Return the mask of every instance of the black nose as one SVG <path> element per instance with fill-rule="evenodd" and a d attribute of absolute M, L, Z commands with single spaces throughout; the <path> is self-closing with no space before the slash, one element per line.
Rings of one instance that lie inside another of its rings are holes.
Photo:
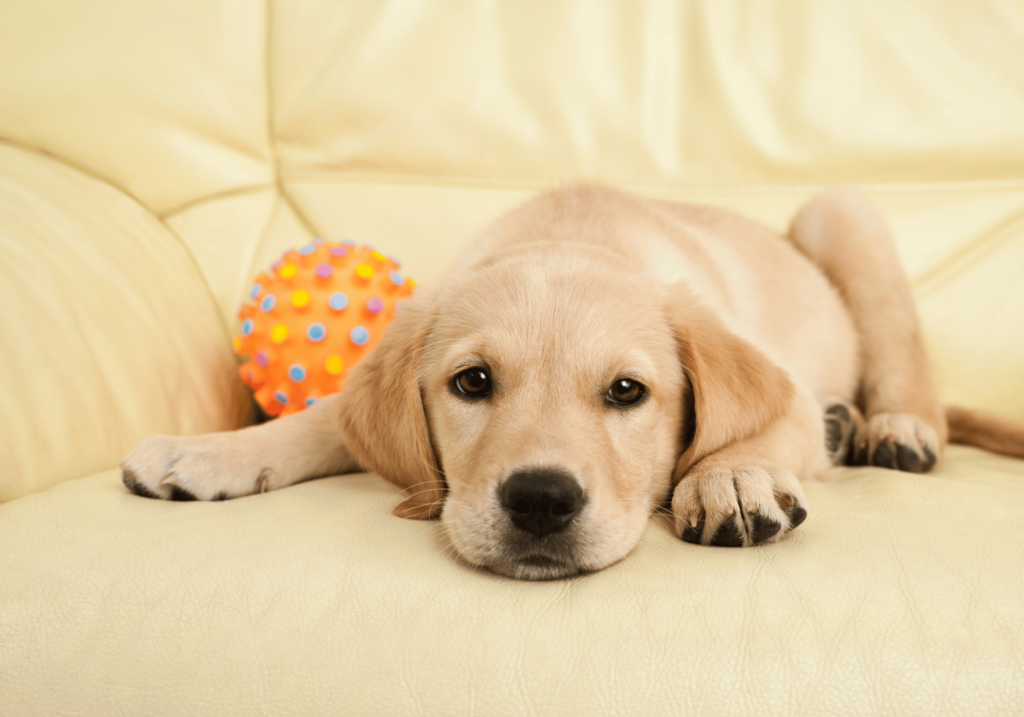
<path fill-rule="evenodd" d="M 563 530 L 581 510 L 585 502 L 584 494 L 578 482 L 567 472 L 554 468 L 543 468 L 517 472 L 508 477 L 499 490 L 502 506 L 514 524 L 519 528 L 540 537 Z"/>

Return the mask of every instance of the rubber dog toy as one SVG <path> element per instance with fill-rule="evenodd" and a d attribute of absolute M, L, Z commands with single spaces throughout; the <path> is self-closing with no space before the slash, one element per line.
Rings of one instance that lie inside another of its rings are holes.
<path fill-rule="evenodd" d="M 247 300 L 238 311 L 242 332 L 232 340 L 235 353 L 250 358 L 239 369 L 243 381 L 253 389 L 257 402 L 270 415 L 288 415 L 300 411 L 320 398 L 343 389 L 345 376 L 376 344 L 396 312 L 398 300 L 411 295 L 416 283 L 398 273 L 401 263 L 366 246 L 359 247 L 352 241 L 333 242 L 319 241 L 287 252 L 266 271 L 256 277 Z"/>

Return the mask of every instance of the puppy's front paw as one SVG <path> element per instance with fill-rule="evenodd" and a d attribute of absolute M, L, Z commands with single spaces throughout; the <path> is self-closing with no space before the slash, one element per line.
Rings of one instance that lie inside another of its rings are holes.
<path fill-rule="evenodd" d="M 935 464 L 940 451 L 939 441 L 934 429 L 913 414 L 899 413 L 880 413 L 872 416 L 857 433 L 855 441 L 854 464 L 859 465 L 871 465 L 910 472 L 921 473 L 929 471 Z"/>
<path fill-rule="evenodd" d="M 734 467 L 715 465 L 704 467 L 698 465 L 681 480 L 674 491 L 672 507 L 677 532 L 685 542 L 732 547 L 750 546 L 776 541 L 802 523 L 807 515 L 806 502 L 799 481 L 788 471 L 776 466 L 741 465 Z"/>
<path fill-rule="evenodd" d="M 179 437 L 156 435 L 145 438 L 120 463 L 124 485 L 133 493 L 142 497 L 179 501 L 208 500 L 222 500 L 265 491 L 272 474 L 269 468 L 255 468 L 250 456 L 241 456 L 229 444 L 226 435 L 212 434 L 207 436 Z"/>

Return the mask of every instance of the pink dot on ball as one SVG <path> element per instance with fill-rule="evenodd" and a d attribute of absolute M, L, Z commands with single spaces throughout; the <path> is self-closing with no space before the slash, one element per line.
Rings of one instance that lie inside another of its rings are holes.
<path fill-rule="evenodd" d="M 318 277 L 324 278 L 328 278 L 333 275 L 334 271 L 330 264 L 326 263 L 320 263 L 315 267 L 315 272 Z"/>
<path fill-rule="evenodd" d="M 383 303 L 381 299 L 376 296 L 371 296 L 367 301 L 366 305 L 368 310 L 373 313 L 379 313 L 383 308 Z"/>
<path fill-rule="evenodd" d="M 268 358 L 267 353 L 261 350 L 257 352 L 256 357 L 256 362 L 261 366 L 266 366 L 268 362 Z"/>

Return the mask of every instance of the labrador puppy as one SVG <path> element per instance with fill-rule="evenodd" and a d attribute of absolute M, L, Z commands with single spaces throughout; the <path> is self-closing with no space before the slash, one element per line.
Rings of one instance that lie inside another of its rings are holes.
<path fill-rule="evenodd" d="M 191 437 L 152 436 L 139 444 L 121 463 L 125 485 L 137 495 L 174 500 L 217 500 L 273 490 L 316 477 L 363 470 L 374 472 L 407 491 L 395 514 L 414 519 L 439 518 L 456 552 L 468 562 L 507 576 L 529 579 L 557 578 L 600 569 L 625 557 L 639 542 L 652 512 L 669 505 L 677 534 L 687 543 L 748 547 L 780 540 L 804 521 L 808 510 L 801 484 L 836 464 L 857 463 L 923 473 L 937 464 L 949 434 L 948 420 L 930 381 L 913 300 L 888 229 L 877 211 L 855 190 L 833 190 L 817 196 L 799 212 L 785 237 L 723 209 L 647 200 L 603 186 L 581 184 L 542 194 L 514 210 L 483 233 L 434 291 L 409 298 L 379 344 L 349 375 L 345 389 L 292 416 L 234 432 Z M 962 409 L 953 415 L 960 438 L 997 433 L 1005 449 L 1024 452 L 1024 430 Z"/>

